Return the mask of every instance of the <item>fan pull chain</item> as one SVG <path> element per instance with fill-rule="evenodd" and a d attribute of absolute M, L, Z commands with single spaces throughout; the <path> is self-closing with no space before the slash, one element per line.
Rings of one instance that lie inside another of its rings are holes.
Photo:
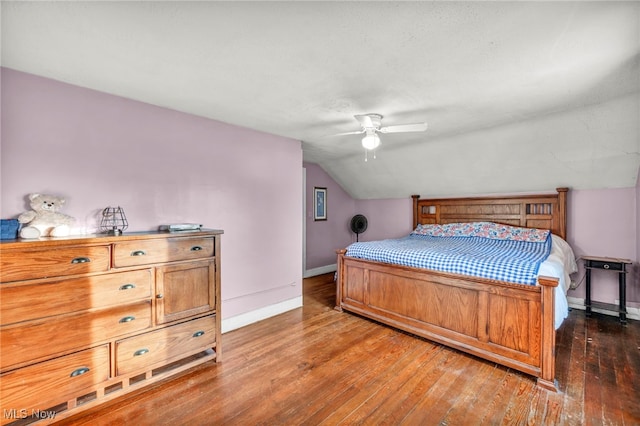
<path fill-rule="evenodd" d="M 369 150 L 367 149 L 365 149 L 365 157 L 364 161 L 367 162 L 368 162 L 368 154 Z M 376 155 L 376 151 L 377 150 L 373 149 L 373 159 L 375 160 L 377 158 Z"/>

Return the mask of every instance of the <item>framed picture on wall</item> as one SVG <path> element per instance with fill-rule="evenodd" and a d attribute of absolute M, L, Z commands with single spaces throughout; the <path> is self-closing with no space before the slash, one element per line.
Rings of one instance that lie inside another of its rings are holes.
<path fill-rule="evenodd" d="M 327 220 L 327 188 L 319 187 L 314 187 L 314 221 L 320 221 Z"/>

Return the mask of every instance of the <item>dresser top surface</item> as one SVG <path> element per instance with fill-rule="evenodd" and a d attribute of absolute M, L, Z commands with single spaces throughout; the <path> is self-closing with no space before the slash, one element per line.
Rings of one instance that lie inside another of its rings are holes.
<path fill-rule="evenodd" d="M 30 247 L 28 246 L 52 247 L 73 244 L 77 243 L 82 244 L 109 244 L 131 240 L 176 238 L 187 237 L 204 237 L 224 234 L 224 230 L 212 229 L 203 229 L 198 231 L 185 231 L 175 232 L 157 231 L 125 232 L 118 236 L 103 234 L 94 234 L 76 235 L 65 237 L 44 237 L 36 239 L 24 239 L 4 240 L 0 241 L 0 249 L 22 249 Z"/>

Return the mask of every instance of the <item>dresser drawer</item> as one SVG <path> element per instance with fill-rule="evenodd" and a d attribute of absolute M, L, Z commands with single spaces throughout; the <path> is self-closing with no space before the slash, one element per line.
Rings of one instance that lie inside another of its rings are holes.
<path fill-rule="evenodd" d="M 109 379 L 109 354 L 108 345 L 103 345 L 16 370 L 0 375 L 0 398 L 4 412 L 15 409 L 19 414 L 23 409 L 30 415 L 32 409 L 44 410 L 82 394 L 83 389 L 89 390 L 94 386 Z"/>
<path fill-rule="evenodd" d="M 139 303 L 88 312 L 82 312 L 20 323 L 9 326 L 3 326 L 0 330 L 0 346 L 2 350 L 2 356 L 0 360 L 0 367 L 1 371 L 26 363 L 30 360 L 39 360 L 45 357 L 80 348 L 118 336 L 145 329 L 151 327 L 151 302 L 147 300 Z"/>
<path fill-rule="evenodd" d="M 216 339 L 215 324 L 215 316 L 209 316 L 129 338 L 116 342 L 116 374 L 121 375 L 144 370 L 158 363 L 167 363 L 189 354 L 215 346 Z"/>
<path fill-rule="evenodd" d="M 50 281 L 36 284 L 7 284 L 0 286 L 0 309 L 2 320 L 4 325 L 89 309 L 129 303 L 139 300 L 150 298 L 152 293 L 152 274 L 150 269 L 125 272 L 72 279 Z"/>
<path fill-rule="evenodd" d="M 77 274 L 108 271 L 110 263 L 110 248 L 107 244 L 103 246 L 87 246 L 83 247 L 77 246 L 58 247 L 44 250 L 11 250 L 3 251 L 0 257 L 0 283 L 40 278 L 55 277 Z"/>
<path fill-rule="evenodd" d="M 593 260 L 587 260 L 587 267 L 592 268 L 598 269 L 602 269 L 616 271 L 622 271 L 624 263 L 618 262 L 601 261 Z"/>
<path fill-rule="evenodd" d="M 190 238 L 174 238 L 159 240 L 137 241 L 128 241 L 114 244 L 113 263 L 115 267 L 122 267 L 133 266 L 184 260 L 199 259 L 214 256 L 214 241 L 212 237 L 196 237 Z"/>

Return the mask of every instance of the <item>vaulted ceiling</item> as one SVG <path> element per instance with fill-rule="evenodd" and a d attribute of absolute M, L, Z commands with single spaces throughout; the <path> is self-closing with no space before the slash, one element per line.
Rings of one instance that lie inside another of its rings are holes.
<path fill-rule="evenodd" d="M 2 2 L 2 66 L 161 106 L 303 141 L 304 160 L 317 163 L 355 198 L 401 198 L 413 193 L 434 196 L 551 190 L 560 185 L 578 189 L 635 187 L 640 165 L 640 2 L 196 2 L 164 1 L 120 2 Z M 360 135 L 326 136 L 360 129 L 354 114 L 382 113 L 384 126 L 427 121 L 430 127 L 423 133 L 382 134 L 382 147 L 366 163 Z"/>

